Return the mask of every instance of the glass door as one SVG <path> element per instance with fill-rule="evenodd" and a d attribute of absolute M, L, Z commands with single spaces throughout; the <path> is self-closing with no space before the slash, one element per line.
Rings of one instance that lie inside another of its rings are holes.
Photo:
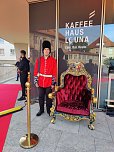
<path fill-rule="evenodd" d="M 99 108 L 105 108 L 105 99 L 109 99 L 114 100 L 114 0 L 108 0 L 106 1 L 105 10 L 105 19 L 104 28 L 103 45 L 101 63 L 101 78 L 100 95 L 100 99 Z M 111 78 L 111 81 L 109 85 L 109 82 L 109 78 Z"/>
<path fill-rule="evenodd" d="M 56 18 L 56 0 L 52 0 L 50 1 L 39 2 L 31 4 L 30 3 L 29 10 L 29 16 L 30 38 L 30 62 L 31 80 L 31 86 L 32 84 L 31 91 L 31 98 L 35 101 L 38 96 L 38 90 L 34 85 L 34 78 L 33 76 L 34 66 L 36 59 L 42 55 L 42 44 L 44 40 L 46 40 L 50 41 L 51 45 L 51 50 L 52 56 L 55 56 L 55 40 Z"/>
<path fill-rule="evenodd" d="M 82 62 L 84 65 L 86 69 L 91 75 L 93 79 L 92 87 L 95 89 L 95 96 L 99 97 L 98 96 L 98 75 L 99 63 L 100 45 L 101 25 L 102 4 L 102 0 L 84 0 L 86 1 L 80 0 L 81 1 L 75 0 L 60 0 L 60 9 L 59 22 L 60 20 L 59 27 L 59 39 L 58 60 L 58 82 L 60 81 L 60 77 L 61 73 L 67 69 L 70 62 Z"/>

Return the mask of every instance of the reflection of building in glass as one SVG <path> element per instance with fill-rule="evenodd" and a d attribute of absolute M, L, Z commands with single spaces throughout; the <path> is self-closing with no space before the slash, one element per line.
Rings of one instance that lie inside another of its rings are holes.
<path fill-rule="evenodd" d="M 113 43 L 110 39 L 105 36 L 104 35 L 103 47 L 102 62 L 102 66 L 103 64 L 102 69 L 102 75 L 105 74 L 103 75 L 107 75 L 112 67 L 111 68 L 111 64 L 110 64 L 112 61 L 112 59 L 114 63 L 114 41 Z M 90 52 L 93 53 L 99 54 L 100 40 L 100 38 L 98 38 L 98 39 L 94 41 L 94 42 L 89 45 L 90 49 Z"/>
<path fill-rule="evenodd" d="M 108 38 L 105 36 L 104 37 L 103 53 L 103 57 L 102 55 L 103 59 L 103 60 L 107 58 L 114 57 L 114 42 L 113 42 Z M 100 42 L 100 38 L 98 38 L 98 39 L 94 41 L 94 42 L 89 45 L 90 49 L 90 52 L 93 53 L 99 54 L 99 48 Z"/>
<path fill-rule="evenodd" d="M 87 63 L 91 58 L 93 62 L 94 63 L 98 64 L 99 55 L 97 54 L 92 53 L 88 52 L 73 51 L 71 52 L 67 51 L 66 53 L 65 51 L 65 58 L 68 59 L 69 64 L 71 62 L 80 62 Z"/>
<path fill-rule="evenodd" d="M 37 50 L 39 52 L 43 49 L 41 48 L 42 46 L 43 41 L 46 40 L 50 41 L 51 43 L 52 54 L 54 55 L 55 47 L 55 30 L 51 29 L 49 30 L 39 30 L 34 32 L 30 34 L 30 48 L 33 49 Z M 64 50 L 65 45 L 65 41 L 63 36 L 59 33 L 59 48 L 62 48 Z"/>

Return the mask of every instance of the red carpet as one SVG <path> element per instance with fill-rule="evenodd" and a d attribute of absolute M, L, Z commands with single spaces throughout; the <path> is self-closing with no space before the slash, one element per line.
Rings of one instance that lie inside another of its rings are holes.
<path fill-rule="evenodd" d="M 0 84 L 0 111 L 7 110 L 7 109 L 15 107 L 15 103 L 17 98 L 18 92 L 20 89 L 21 91 L 21 88 L 19 84 Z M 3 147 L 5 142 L 6 137 L 10 122 L 12 114 L 11 116 L 11 114 L 6 116 L 0 117 L 0 152 L 2 152 Z"/>

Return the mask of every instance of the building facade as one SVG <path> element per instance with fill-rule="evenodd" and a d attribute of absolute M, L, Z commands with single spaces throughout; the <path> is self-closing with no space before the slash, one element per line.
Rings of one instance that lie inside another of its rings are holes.
<path fill-rule="evenodd" d="M 14 45 L 2 39 L 0 39 L 0 64 L 15 64 L 16 60 L 16 55 L 14 47 Z"/>

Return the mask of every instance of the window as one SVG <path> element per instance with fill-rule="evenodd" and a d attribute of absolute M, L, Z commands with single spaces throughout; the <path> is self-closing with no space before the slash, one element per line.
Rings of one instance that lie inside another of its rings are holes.
<path fill-rule="evenodd" d="M 34 44 L 37 44 L 37 35 L 34 35 Z"/>
<path fill-rule="evenodd" d="M 68 60 L 68 55 L 65 55 L 65 60 Z"/>
<path fill-rule="evenodd" d="M 72 59 L 72 54 L 69 54 L 69 59 Z"/>
<path fill-rule="evenodd" d="M 15 50 L 14 49 L 10 49 L 10 55 L 15 55 Z"/>
<path fill-rule="evenodd" d="M 98 60 L 98 56 L 94 56 L 94 60 Z"/>
<path fill-rule="evenodd" d="M 84 60 L 86 59 L 86 56 L 85 55 L 81 55 L 81 59 Z"/>
<path fill-rule="evenodd" d="M 74 55 L 74 59 L 77 59 L 77 55 Z"/>
<path fill-rule="evenodd" d="M 80 54 L 78 55 L 79 59 L 81 59 L 81 55 Z"/>
<path fill-rule="evenodd" d="M 53 51 L 55 48 L 55 41 L 53 40 L 51 40 L 51 44 Z"/>
<path fill-rule="evenodd" d="M 43 41 L 47 40 L 47 38 L 45 37 L 43 37 Z"/>
<path fill-rule="evenodd" d="M 0 55 L 6 55 L 4 53 L 4 49 L 0 49 Z"/>
<path fill-rule="evenodd" d="M 109 49 L 109 55 L 112 55 L 113 53 L 113 51 L 110 47 Z"/>
<path fill-rule="evenodd" d="M 88 59 L 92 59 L 93 57 L 88 55 Z"/>
<path fill-rule="evenodd" d="M 63 46 L 63 43 L 61 41 L 60 43 L 60 48 L 64 47 Z"/>

